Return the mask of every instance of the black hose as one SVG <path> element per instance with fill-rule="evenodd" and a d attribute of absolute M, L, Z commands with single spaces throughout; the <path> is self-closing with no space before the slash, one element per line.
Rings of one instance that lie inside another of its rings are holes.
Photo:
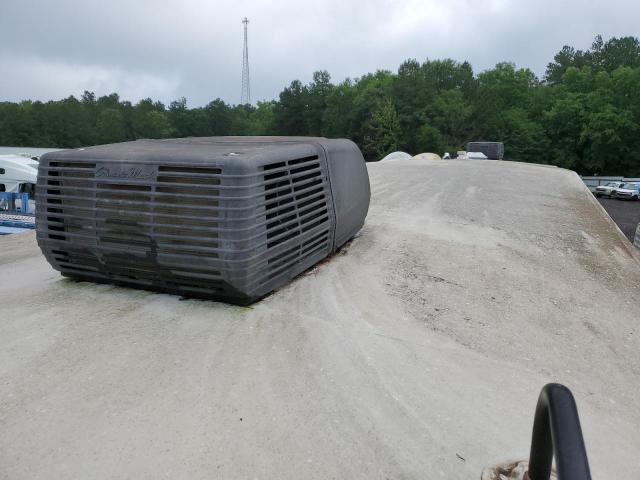
<path fill-rule="evenodd" d="M 559 480 L 590 480 L 591 476 L 576 404 L 573 396 L 568 388 L 560 384 L 552 384 L 545 385 L 540 394 L 535 414 L 529 464 L 528 476 L 530 480 L 549 480 L 554 456 Z"/>

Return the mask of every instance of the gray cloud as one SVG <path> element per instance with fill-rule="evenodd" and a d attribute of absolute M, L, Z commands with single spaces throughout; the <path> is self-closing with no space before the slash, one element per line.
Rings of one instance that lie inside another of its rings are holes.
<path fill-rule="evenodd" d="M 409 0 L 405 1 L 377 0 L 362 2 L 351 0 L 299 1 L 287 0 L 238 0 L 234 2 L 187 0 L 179 2 L 164 0 L 111 1 L 85 0 L 0 0 L 0 100 L 55 99 L 93 89 L 99 96 L 116 91 L 132 102 L 147 96 L 167 102 L 184 95 L 191 105 L 202 105 L 218 96 L 231 103 L 239 102 L 242 52 L 242 16 L 249 16 L 249 49 L 253 100 L 272 99 L 293 79 L 309 80 L 314 70 L 327 69 L 336 82 L 381 68 L 395 70 L 404 59 L 451 58 L 470 61 L 477 72 L 502 61 L 512 61 L 541 75 L 554 54 L 565 44 L 587 49 L 596 33 L 608 36 L 639 35 L 640 2 L 633 0 L 586 1 L 574 0 Z"/>

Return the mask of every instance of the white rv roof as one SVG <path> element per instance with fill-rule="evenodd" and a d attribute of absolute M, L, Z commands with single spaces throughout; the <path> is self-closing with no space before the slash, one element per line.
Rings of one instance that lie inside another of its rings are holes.
<path fill-rule="evenodd" d="M 390 153 L 380 160 L 381 161 L 398 160 L 405 160 L 410 159 L 413 157 L 411 155 L 405 152 L 400 151 L 396 151 L 391 153 Z"/>
<path fill-rule="evenodd" d="M 35 167 L 36 169 L 38 165 L 38 161 L 26 156 L 11 154 L 6 155 L 0 155 L 0 163 L 6 164 L 8 163 L 16 165 Z"/>
<path fill-rule="evenodd" d="M 9 183 L 24 182 L 35 183 L 37 178 L 37 173 L 38 161 L 30 158 L 17 155 L 0 155 L 0 167 L 3 171 L 0 175 L 0 183 Z"/>
<path fill-rule="evenodd" d="M 23 147 L 8 147 L 0 146 L 0 155 L 12 154 L 33 157 L 39 157 L 47 152 L 58 151 L 62 149 L 50 148 L 45 148 Z"/>
<path fill-rule="evenodd" d="M 342 251 L 254 306 L 246 308 L 110 286 L 68 281 L 50 268 L 38 250 L 33 233 L 0 238 L 0 465 L 7 478 L 275 478 L 478 478 L 482 467 L 502 459 L 527 458 L 536 398 L 543 384 L 556 380 L 570 386 L 577 400 L 594 478 L 639 478 L 640 372 L 640 272 L 637 254 L 575 174 L 561 169 L 507 162 L 409 161 L 369 164 L 372 187 L 371 209 L 363 231 Z"/>

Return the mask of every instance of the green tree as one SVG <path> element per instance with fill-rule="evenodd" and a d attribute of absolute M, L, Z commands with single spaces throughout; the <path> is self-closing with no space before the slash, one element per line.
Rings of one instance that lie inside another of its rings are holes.
<path fill-rule="evenodd" d="M 378 71 L 373 74 L 368 74 L 359 79 L 356 83 L 352 107 L 353 109 L 352 114 L 351 133 L 350 138 L 360 145 L 364 147 L 365 141 L 365 137 L 371 135 L 368 126 L 375 111 L 379 110 L 384 103 L 393 97 L 391 93 L 393 82 L 393 75 L 387 71 Z"/>
<path fill-rule="evenodd" d="M 640 43 L 637 37 L 627 37 L 617 38 L 613 37 L 603 44 L 601 49 L 596 56 L 598 68 L 610 72 L 620 67 L 627 67 L 636 68 L 640 67 Z"/>
<path fill-rule="evenodd" d="M 206 105 L 205 110 L 207 114 L 209 127 L 211 135 L 228 135 L 230 131 L 232 122 L 231 115 L 232 117 L 231 108 L 219 98 Z"/>
<path fill-rule="evenodd" d="M 504 123 L 502 127 L 502 134 L 500 138 L 506 145 L 505 158 L 530 162 L 541 163 L 549 163 L 545 159 L 549 146 L 549 142 L 542 126 L 531 118 L 525 109 L 515 107 L 504 112 Z"/>
<path fill-rule="evenodd" d="M 504 62 L 475 76 L 469 63 L 449 59 L 405 60 L 395 73 L 381 70 L 333 85 L 328 71 L 316 71 L 307 86 L 296 80 L 281 91 L 277 100 L 248 105 L 230 105 L 218 98 L 202 107 L 189 108 L 185 97 L 174 101 L 167 108 L 160 102 L 147 98 L 133 105 L 115 93 L 98 97 L 87 90 L 78 98 L 72 96 L 54 101 L 0 102 L 0 144 L 66 148 L 142 138 L 224 135 L 318 135 L 349 138 L 358 143 L 368 159 L 376 159 L 392 150 L 399 149 L 412 153 L 454 151 L 472 140 L 496 140 L 504 142 L 506 159 L 549 163 L 574 169 L 580 173 L 607 173 L 640 176 L 640 43 L 636 37 L 615 37 L 605 40 L 597 35 L 589 49 L 583 50 L 564 46 L 549 64 L 543 82 L 529 70 Z"/>
<path fill-rule="evenodd" d="M 366 133 L 365 135 L 363 148 L 366 156 L 373 159 L 379 159 L 392 152 L 398 150 L 400 137 L 400 126 L 397 113 L 394 105 L 391 99 L 387 99 L 373 114 L 371 119 L 367 124 L 365 128 Z"/>
<path fill-rule="evenodd" d="M 126 140 L 126 134 L 123 114 L 118 110 L 114 108 L 106 108 L 100 112 L 96 125 L 96 134 L 97 140 L 101 143 L 111 143 L 120 142 Z"/>
<path fill-rule="evenodd" d="M 327 100 L 334 86 L 330 82 L 331 77 L 327 71 L 318 71 L 313 73 L 313 80 L 307 88 L 306 114 L 307 134 L 315 136 L 320 136 L 323 130 L 323 119 L 327 106 Z"/>
<path fill-rule="evenodd" d="M 140 101 L 133 110 L 132 117 L 132 126 L 135 138 L 165 138 L 170 136 L 174 133 L 163 105 L 153 101 L 149 98 Z"/>
<path fill-rule="evenodd" d="M 250 123 L 247 132 L 248 135 L 256 135 L 260 136 L 267 135 L 275 135 L 275 113 L 274 113 L 276 102 L 272 101 L 267 102 L 258 102 L 255 110 L 250 117 Z"/>
<path fill-rule="evenodd" d="M 139 118 L 139 124 L 135 125 L 136 133 L 136 138 L 166 138 L 172 136 L 173 130 L 168 120 L 166 113 L 153 110 L 145 113 Z"/>
<path fill-rule="evenodd" d="M 354 137 L 354 128 L 355 114 L 354 103 L 356 95 L 356 90 L 351 79 L 347 79 L 332 89 L 327 96 L 325 110 L 323 114 L 322 127 L 322 135 L 329 137 Z"/>
<path fill-rule="evenodd" d="M 275 124 L 278 134 L 283 135 L 300 135 L 302 136 L 307 134 L 307 125 L 304 119 L 306 118 L 305 111 L 306 113 L 307 90 L 299 80 L 294 80 L 291 84 L 282 91 L 279 96 L 279 101 L 275 108 L 274 115 Z"/>
<path fill-rule="evenodd" d="M 444 145 L 444 149 L 456 151 L 462 149 L 466 139 L 468 138 L 470 131 L 469 121 L 473 112 L 472 108 L 466 100 L 461 90 L 444 90 L 437 95 L 433 104 L 431 117 L 434 126 L 438 131 L 440 140 Z M 424 135 L 421 131 L 421 138 L 424 143 Z"/>
<path fill-rule="evenodd" d="M 192 126 L 192 118 L 187 108 L 187 101 L 184 96 L 179 99 L 171 102 L 168 111 L 168 118 L 177 136 L 182 137 L 190 136 L 193 129 Z"/>
<path fill-rule="evenodd" d="M 444 148 L 440 132 L 441 131 L 425 122 L 419 129 L 418 134 L 417 152 L 421 153 L 426 152 L 443 152 Z"/>

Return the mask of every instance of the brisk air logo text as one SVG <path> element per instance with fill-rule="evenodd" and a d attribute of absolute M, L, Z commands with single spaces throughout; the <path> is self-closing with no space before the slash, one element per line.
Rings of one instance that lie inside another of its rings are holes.
<path fill-rule="evenodd" d="M 155 173 L 155 169 L 147 167 L 147 168 L 139 166 L 121 166 L 117 167 L 107 166 L 97 166 L 95 173 L 95 178 L 131 179 L 142 179 L 144 180 L 153 178 Z"/>

